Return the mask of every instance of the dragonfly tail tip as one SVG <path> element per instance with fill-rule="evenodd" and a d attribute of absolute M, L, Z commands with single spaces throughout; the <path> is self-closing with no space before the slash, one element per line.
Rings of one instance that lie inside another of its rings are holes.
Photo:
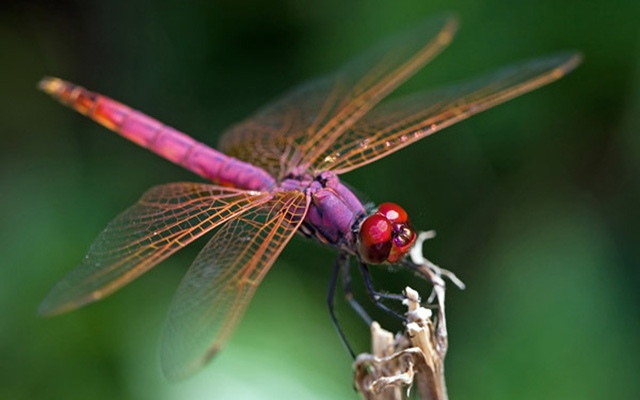
<path fill-rule="evenodd" d="M 38 89 L 48 94 L 52 94 L 56 92 L 64 82 L 58 78 L 46 76 L 39 81 L 37 85 Z"/>

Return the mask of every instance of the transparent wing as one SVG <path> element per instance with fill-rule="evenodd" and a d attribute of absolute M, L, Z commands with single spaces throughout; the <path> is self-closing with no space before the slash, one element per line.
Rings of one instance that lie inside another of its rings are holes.
<path fill-rule="evenodd" d="M 131 281 L 181 248 L 221 223 L 240 214 L 249 208 L 268 200 L 271 195 L 263 192 L 251 192 L 198 183 L 174 183 L 155 187 L 146 192 L 137 203 L 113 220 L 91 245 L 82 263 L 55 285 L 42 302 L 38 310 L 40 314 L 49 315 L 65 312 L 104 297 Z"/>
<path fill-rule="evenodd" d="M 303 220 L 308 206 L 307 196 L 299 192 L 275 193 L 271 200 L 239 216 L 221 227 L 198 256 L 180 285 L 171 307 L 162 340 L 161 361 L 165 376 L 172 379 L 184 377 L 194 372 L 214 356 L 239 322 L 258 285 Z"/>
<path fill-rule="evenodd" d="M 313 168 L 317 170 L 331 170 L 339 174 L 344 173 L 369 163 L 411 144 L 420 139 L 466 118 L 558 79 L 576 67 L 581 61 L 580 55 L 573 53 L 563 53 L 514 65 L 465 83 L 429 92 L 419 93 L 381 104 L 357 122 L 331 145 L 317 160 Z"/>
<path fill-rule="evenodd" d="M 457 27 L 456 19 L 446 14 L 427 21 L 374 47 L 364 54 L 348 63 L 332 75 L 303 85 L 286 94 L 271 105 L 259 111 L 247 120 L 233 127 L 223 134 L 220 143 L 221 151 L 264 168 L 274 176 L 281 178 L 296 167 L 304 169 L 320 154 L 324 152 L 337 137 L 387 95 L 439 53 L 452 39 Z"/>

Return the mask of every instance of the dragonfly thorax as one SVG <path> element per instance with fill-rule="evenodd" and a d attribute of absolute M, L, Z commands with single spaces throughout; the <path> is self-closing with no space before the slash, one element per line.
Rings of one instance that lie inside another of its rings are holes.
<path fill-rule="evenodd" d="M 378 208 L 375 213 L 365 218 L 360 226 L 358 237 L 358 252 L 364 261 L 374 264 L 380 264 L 386 262 L 395 263 L 407 254 L 416 239 L 416 235 L 410 224 L 406 211 L 394 203 L 383 203 Z"/>
<path fill-rule="evenodd" d="M 354 253 L 357 240 L 354 235 L 353 228 L 357 221 L 361 220 L 366 213 L 363 204 L 350 189 L 341 183 L 337 175 L 330 171 L 325 171 L 315 176 L 291 177 L 281 182 L 280 188 L 284 190 L 296 190 L 304 192 L 311 198 L 310 205 L 303 223 L 300 228 L 300 233 L 318 240 L 323 243 L 342 248 Z"/>

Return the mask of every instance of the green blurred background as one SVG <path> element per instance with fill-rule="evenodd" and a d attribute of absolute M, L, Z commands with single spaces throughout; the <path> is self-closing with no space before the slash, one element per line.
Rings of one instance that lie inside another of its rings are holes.
<path fill-rule="evenodd" d="M 640 3 L 636 0 L 602 1 L 567 0 L 295 1 L 194 2 L 166 1 L 38 1 L 3 2 L 0 6 L 1 91 L 0 224 L 0 399 L 54 399 L 357 398 L 351 383 L 351 361 L 335 333 L 325 308 L 325 293 L 335 253 L 308 241 L 295 237 L 263 283 L 236 334 L 219 357 L 194 378 L 178 384 L 164 383 L 157 361 L 157 345 L 167 307 L 182 275 L 204 242 L 200 240 L 109 299 L 64 316 L 45 320 L 34 315 L 37 305 L 50 287 L 81 259 L 92 240 L 110 220 L 153 185 L 199 178 L 120 138 L 35 91 L 35 83 L 44 75 L 60 76 L 128 103 L 212 145 L 224 128 L 288 88 L 308 78 L 327 73 L 372 43 L 444 9 L 456 10 L 462 27 L 452 46 L 399 91 L 406 92 L 470 77 L 510 62 L 570 48 L 581 49 L 586 62 L 562 81 L 475 117 L 343 178 L 375 202 L 396 201 L 408 210 L 416 228 L 438 230 L 439 236 L 424 246 L 428 258 L 455 271 L 469 287 L 467 291 L 448 290 L 450 344 L 446 375 L 451 399 L 640 399 L 639 203 L 640 197 Z M 361 352 L 368 348 L 368 328 L 342 303 L 337 307 L 352 344 Z M 408 283 L 426 292 L 428 286 L 405 272 L 374 271 L 377 286 L 396 291 Z M 397 329 L 399 324 L 372 310 L 386 327 Z M 369 304 L 359 283 L 356 293 Z"/>

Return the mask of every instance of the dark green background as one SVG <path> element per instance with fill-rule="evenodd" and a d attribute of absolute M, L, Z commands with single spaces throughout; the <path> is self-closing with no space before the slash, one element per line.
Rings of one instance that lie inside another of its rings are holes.
<path fill-rule="evenodd" d="M 340 1 L 189 2 L 163 1 L 49 1 L 4 2 L 0 7 L 0 134 L 2 138 L 0 165 L 0 399 L 48 399 L 353 398 L 350 360 L 333 329 L 325 308 L 325 293 L 334 252 L 296 237 L 261 286 L 236 334 L 218 358 L 194 378 L 178 385 L 163 382 L 155 354 L 165 312 L 181 276 L 204 242 L 195 243 L 109 299 L 56 319 L 40 319 L 34 311 L 47 290 L 82 258 L 91 241 L 111 219 L 153 185 L 199 178 L 120 138 L 35 91 L 35 83 L 44 75 L 60 76 L 123 101 L 213 145 L 224 128 L 298 82 L 328 72 L 379 39 L 445 9 L 455 10 L 461 18 L 461 32 L 448 50 L 400 90 L 404 92 L 470 77 L 510 62 L 574 47 L 585 54 L 585 64 L 562 81 L 475 117 L 343 178 L 375 202 L 396 201 L 408 210 L 416 228 L 438 230 L 439 236 L 424 247 L 430 259 L 457 272 L 469 289 L 448 291 L 450 342 L 447 375 L 451 399 L 639 399 L 640 325 L 638 204 L 640 199 L 640 6 L 637 0 L 601 1 L 556 0 Z M 368 348 L 368 330 L 343 303 L 338 307 L 351 340 L 360 351 Z M 379 286 L 398 291 L 408 283 L 426 292 L 427 286 L 406 273 L 377 270 L 374 275 Z M 376 314 L 388 328 L 398 328 L 395 322 Z"/>

